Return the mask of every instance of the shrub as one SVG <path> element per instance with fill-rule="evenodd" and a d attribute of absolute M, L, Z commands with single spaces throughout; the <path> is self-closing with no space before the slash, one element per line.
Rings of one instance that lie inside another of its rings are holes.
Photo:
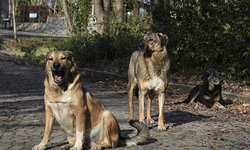
<path fill-rule="evenodd" d="M 103 63 L 125 71 L 128 67 L 129 59 L 133 51 L 137 50 L 140 40 L 146 32 L 150 31 L 161 32 L 167 34 L 170 40 L 167 46 L 171 59 L 171 69 L 173 73 L 180 73 L 185 76 L 194 75 L 199 75 L 205 70 L 209 68 L 216 68 L 221 71 L 225 78 L 235 80 L 248 80 L 250 76 L 250 24 L 249 13 L 250 4 L 248 0 L 230 0 L 226 2 L 215 0 L 208 1 L 186 0 L 175 0 L 171 6 L 165 5 L 165 12 L 159 12 L 157 18 L 162 20 L 155 24 L 152 23 L 151 15 L 147 14 L 143 18 L 136 22 L 134 18 L 129 18 L 127 23 L 122 24 L 118 24 L 114 16 L 111 16 L 111 21 L 105 24 L 107 31 L 102 35 L 89 35 L 80 28 L 85 25 L 80 24 L 76 24 L 77 32 L 84 33 L 60 42 L 51 42 L 49 50 L 70 50 L 74 52 L 76 61 L 82 63 Z M 78 14 L 74 17 L 82 18 Z M 70 6 L 73 8 L 81 6 Z M 86 20 L 86 16 L 81 19 Z"/>
<path fill-rule="evenodd" d="M 109 32 L 106 32 L 102 35 L 97 34 L 93 35 L 77 35 L 76 37 L 72 37 L 65 41 L 66 42 L 59 43 L 55 46 L 57 50 L 69 50 L 74 52 L 76 61 L 80 63 L 104 63 L 107 65 L 111 65 L 119 70 L 125 70 L 128 66 L 129 60 L 131 55 L 133 51 L 137 50 L 140 41 L 143 35 L 149 28 L 148 26 L 140 25 L 133 23 L 127 23 L 122 25 L 113 20 L 109 26 L 110 28 Z"/>
<path fill-rule="evenodd" d="M 250 61 L 249 57 L 250 47 L 250 28 L 249 13 L 250 3 L 246 0 L 234 1 L 230 1 L 226 3 L 223 1 L 211 0 L 213 1 L 175 0 L 171 9 L 171 15 L 162 16 L 163 24 L 154 27 L 155 30 L 162 29 L 161 32 L 166 32 L 170 39 L 168 47 L 172 58 L 172 70 L 175 72 L 183 72 L 186 74 L 199 74 L 206 69 L 211 68 L 218 68 L 226 78 L 238 80 L 239 79 L 249 79 L 250 71 L 249 65 Z"/>

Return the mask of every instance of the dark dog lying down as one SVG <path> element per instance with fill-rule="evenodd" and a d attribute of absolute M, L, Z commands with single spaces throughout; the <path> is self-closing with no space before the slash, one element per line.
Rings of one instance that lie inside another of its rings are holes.
<path fill-rule="evenodd" d="M 203 74 L 202 79 L 203 83 L 204 84 L 195 86 L 190 92 L 188 98 L 183 101 L 183 103 L 187 103 L 190 104 L 193 102 L 199 102 L 206 105 L 207 107 L 211 108 L 215 106 L 216 107 L 224 109 L 226 108 L 222 105 L 224 101 L 222 98 L 221 91 L 222 91 L 222 87 L 221 85 L 223 81 L 218 70 L 214 69 L 207 69 Z"/>

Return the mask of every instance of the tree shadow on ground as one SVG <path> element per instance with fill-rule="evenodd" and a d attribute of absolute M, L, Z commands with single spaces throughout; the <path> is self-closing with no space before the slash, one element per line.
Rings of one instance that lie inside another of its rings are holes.
<path fill-rule="evenodd" d="M 212 116 L 207 116 L 194 114 L 186 111 L 174 110 L 176 111 L 169 112 L 165 112 L 164 115 L 165 124 L 174 124 L 172 125 L 171 126 L 172 127 L 177 126 L 188 123 L 196 121 L 198 121 L 209 118 Z M 157 122 L 154 124 L 150 125 L 150 124 L 148 125 L 150 129 L 154 128 L 158 126 L 157 124 L 158 118 L 158 114 L 151 117 Z M 170 126 L 168 126 L 167 128 L 168 129 Z"/>
<path fill-rule="evenodd" d="M 165 112 L 164 115 L 165 123 L 174 123 L 176 125 L 180 125 L 191 122 L 198 121 L 204 119 L 210 118 L 212 116 L 197 115 L 186 111 L 174 110 L 176 111 L 169 112 Z"/>

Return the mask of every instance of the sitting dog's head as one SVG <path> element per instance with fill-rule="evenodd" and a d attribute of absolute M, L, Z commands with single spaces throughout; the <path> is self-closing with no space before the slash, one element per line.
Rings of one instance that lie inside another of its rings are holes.
<path fill-rule="evenodd" d="M 151 52 L 158 52 L 163 50 L 163 49 L 167 44 L 169 40 L 167 36 L 165 34 L 159 33 L 148 33 L 146 34 L 145 34 L 140 44 L 140 46 L 139 46 L 142 51 Z"/>
<path fill-rule="evenodd" d="M 76 66 L 75 61 L 74 61 L 72 52 L 68 51 L 55 51 L 53 52 L 47 53 L 46 58 L 46 68 L 45 66 L 46 74 L 51 77 L 52 77 L 54 81 L 56 84 L 60 84 L 70 76 L 70 74 L 76 71 Z"/>
<path fill-rule="evenodd" d="M 221 85 L 223 81 L 220 75 L 220 72 L 218 70 L 214 69 L 210 69 L 206 70 L 203 74 L 202 78 L 201 78 L 203 82 L 207 82 L 214 85 Z"/>

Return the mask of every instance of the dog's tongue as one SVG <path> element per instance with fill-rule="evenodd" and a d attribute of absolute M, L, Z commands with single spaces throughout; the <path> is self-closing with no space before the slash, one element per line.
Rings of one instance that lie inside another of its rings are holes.
<path fill-rule="evenodd" d="M 61 80 L 61 77 L 62 79 L 61 71 L 56 71 L 54 77 L 57 81 Z"/>

